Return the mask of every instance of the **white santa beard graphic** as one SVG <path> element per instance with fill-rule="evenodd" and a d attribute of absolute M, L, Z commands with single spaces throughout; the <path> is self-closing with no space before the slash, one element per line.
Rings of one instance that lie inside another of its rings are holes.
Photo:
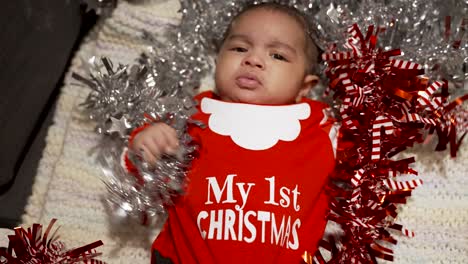
<path fill-rule="evenodd" d="M 239 146 L 251 150 L 265 150 L 274 146 L 279 140 L 288 141 L 292 141 L 297 138 L 301 130 L 301 125 L 299 121 L 306 119 L 310 116 L 310 107 L 307 103 L 279 106 L 270 106 L 236 103 L 225 102 L 207 98 L 203 98 L 201 102 L 201 111 L 210 115 L 208 126 L 214 132 L 221 135 L 228 136 Z"/>

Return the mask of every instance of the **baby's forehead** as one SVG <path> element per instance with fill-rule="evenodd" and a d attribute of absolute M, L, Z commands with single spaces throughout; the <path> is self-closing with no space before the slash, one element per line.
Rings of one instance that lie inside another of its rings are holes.
<path fill-rule="evenodd" d="M 305 22 L 301 16 L 291 11 L 287 11 L 282 9 L 266 7 L 254 7 L 244 11 L 239 14 L 231 20 L 230 27 L 232 27 L 238 21 L 241 19 L 250 18 L 261 19 L 258 13 L 262 13 L 265 12 L 272 16 L 279 16 L 290 20 L 295 22 L 303 32 L 306 32 L 306 27 Z M 282 23 L 278 20 L 273 20 L 272 23 Z M 255 26 L 254 24 L 249 26 Z"/>
<path fill-rule="evenodd" d="M 264 13 L 264 12 L 268 13 L 269 20 L 267 25 L 270 27 L 280 26 L 284 21 L 283 19 L 287 19 L 297 25 L 294 29 L 294 26 L 288 30 L 288 34 L 294 34 L 299 35 L 301 39 L 306 36 L 307 32 L 306 26 L 302 23 L 300 18 L 295 15 L 280 9 L 275 9 L 263 7 L 257 7 L 242 12 L 234 18 L 229 25 L 224 35 L 223 41 L 227 40 L 233 33 L 233 29 L 238 29 L 254 27 L 256 26 L 252 23 L 248 24 L 244 23 L 240 23 L 241 20 L 250 19 L 248 20 L 255 19 L 253 20 L 265 19 L 265 16 L 259 15 L 260 12 Z M 272 16 L 281 16 L 282 19 L 275 19 L 271 19 Z M 284 38 L 288 38 L 285 35 Z"/>

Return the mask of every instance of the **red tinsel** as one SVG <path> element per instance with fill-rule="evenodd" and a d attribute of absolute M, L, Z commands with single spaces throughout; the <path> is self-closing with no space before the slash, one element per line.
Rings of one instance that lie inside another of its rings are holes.
<path fill-rule="evenodd" d="M 416 178 L 412 180 L 398 180 L 401 174 L 417 176 L 417 172 L 409 166 L 415 159 L 391 160 L 392 156 L 422 141 L 427 133 L 437 132 L 439 140 L 436 150 L 444 150 L 449 144 L 452 156 L 454 156 L 466 132 L 468 112 L 460 106 L 468 98 L 468 94 L 448 104 L 448 85 L 446 81 L 431 81 L 420 75 L 424 73 L 423 67 L 415 63 L 391 58 L 400 55 L 400 49 L 384 51 L 376 47 L 378 30 L 370 26 L 365 37 L 356 24 L 348 29 L 350 36 L 346 45 L 349 51 L 341 52 L 333 50 L 323 55 L 323 59 L 328 65 L 326 73 L 330 80 L 329 91 L 334 91 L 334 103 L 342 119 L 342 131 L 337 156 L 338 161 L 329 190 L 331 197 L 331 212 L 328 218 L 341 226 L 343 235 L 338 242 L 331 238 L 321 241 L 321 247 L 331 252 L 331 260 L 326 260 L 318 250 L 314 257 L 308 251 L 303 255 L 305 263 L 376 263 L 376 258 L 393 261 L 393 252 L 387 245 L 396 244 L 396 240 L 388 230 L 394 229 L 409 237 L 415 236 L 413 232 L 396 223 L 397 204 L 405 203 L 412 190 L 422 184 L 422 180 Z M 462 130 L 462 135 L 457 135 L 458 130 Z"/>
<path fill-rule="evenodd" d="M 25 229 L 21 227 L 14 228 L 15 235 L 8 235 L 9 241 L 8 248 L 0 248 L 0 264 L 10 263 L 11 264 L 29 263 L 52 264 L 57 264 L 61 263 L 66 264 L 79 263 L 104 264 L 104 262 L 93 259 L 102 253 L 96 253 L 94 249 L 102 245 L 102 241 L 96 241 L 87 245 L 66 251 L 64 244 L 58 240 L 57 229 L 52 232 L 52 228 L 57 219 L 52 219 L 43 235 L 42 232 L 42 225 L 38 224 L 33 224 L 32 228 Z"/>

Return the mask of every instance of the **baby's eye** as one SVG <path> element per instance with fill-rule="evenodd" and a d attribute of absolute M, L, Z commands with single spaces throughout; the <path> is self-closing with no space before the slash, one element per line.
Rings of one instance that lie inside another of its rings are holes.
<path fill-rule="evenodd" d="M 283 61 L 288 61 L 285 57 L 280 54 L 276 53 L 273 53 L 271 56 L 272 58 Z"/>
<path fill-rule="evenodd" d="M 240 47 L 235 47 L 230 49 L 233 51 L 238 52 L 245 52 L 248 50 L 246 48 Z"/>

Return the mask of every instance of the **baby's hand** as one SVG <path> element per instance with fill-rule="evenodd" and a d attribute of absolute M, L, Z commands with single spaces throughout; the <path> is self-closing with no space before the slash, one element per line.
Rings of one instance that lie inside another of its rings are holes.
<path fill-rule="evenodd" d="M 130 145 L 130 149 L 139 155 L 147 162 L 153 166 L 163 154 L 167 154 L 172 155 L 176 154 L 177 150 L 179 146 L 179 142 L 176 131 L 171 127 L 164 123 L 156 123 L 137 134 Z"/>

